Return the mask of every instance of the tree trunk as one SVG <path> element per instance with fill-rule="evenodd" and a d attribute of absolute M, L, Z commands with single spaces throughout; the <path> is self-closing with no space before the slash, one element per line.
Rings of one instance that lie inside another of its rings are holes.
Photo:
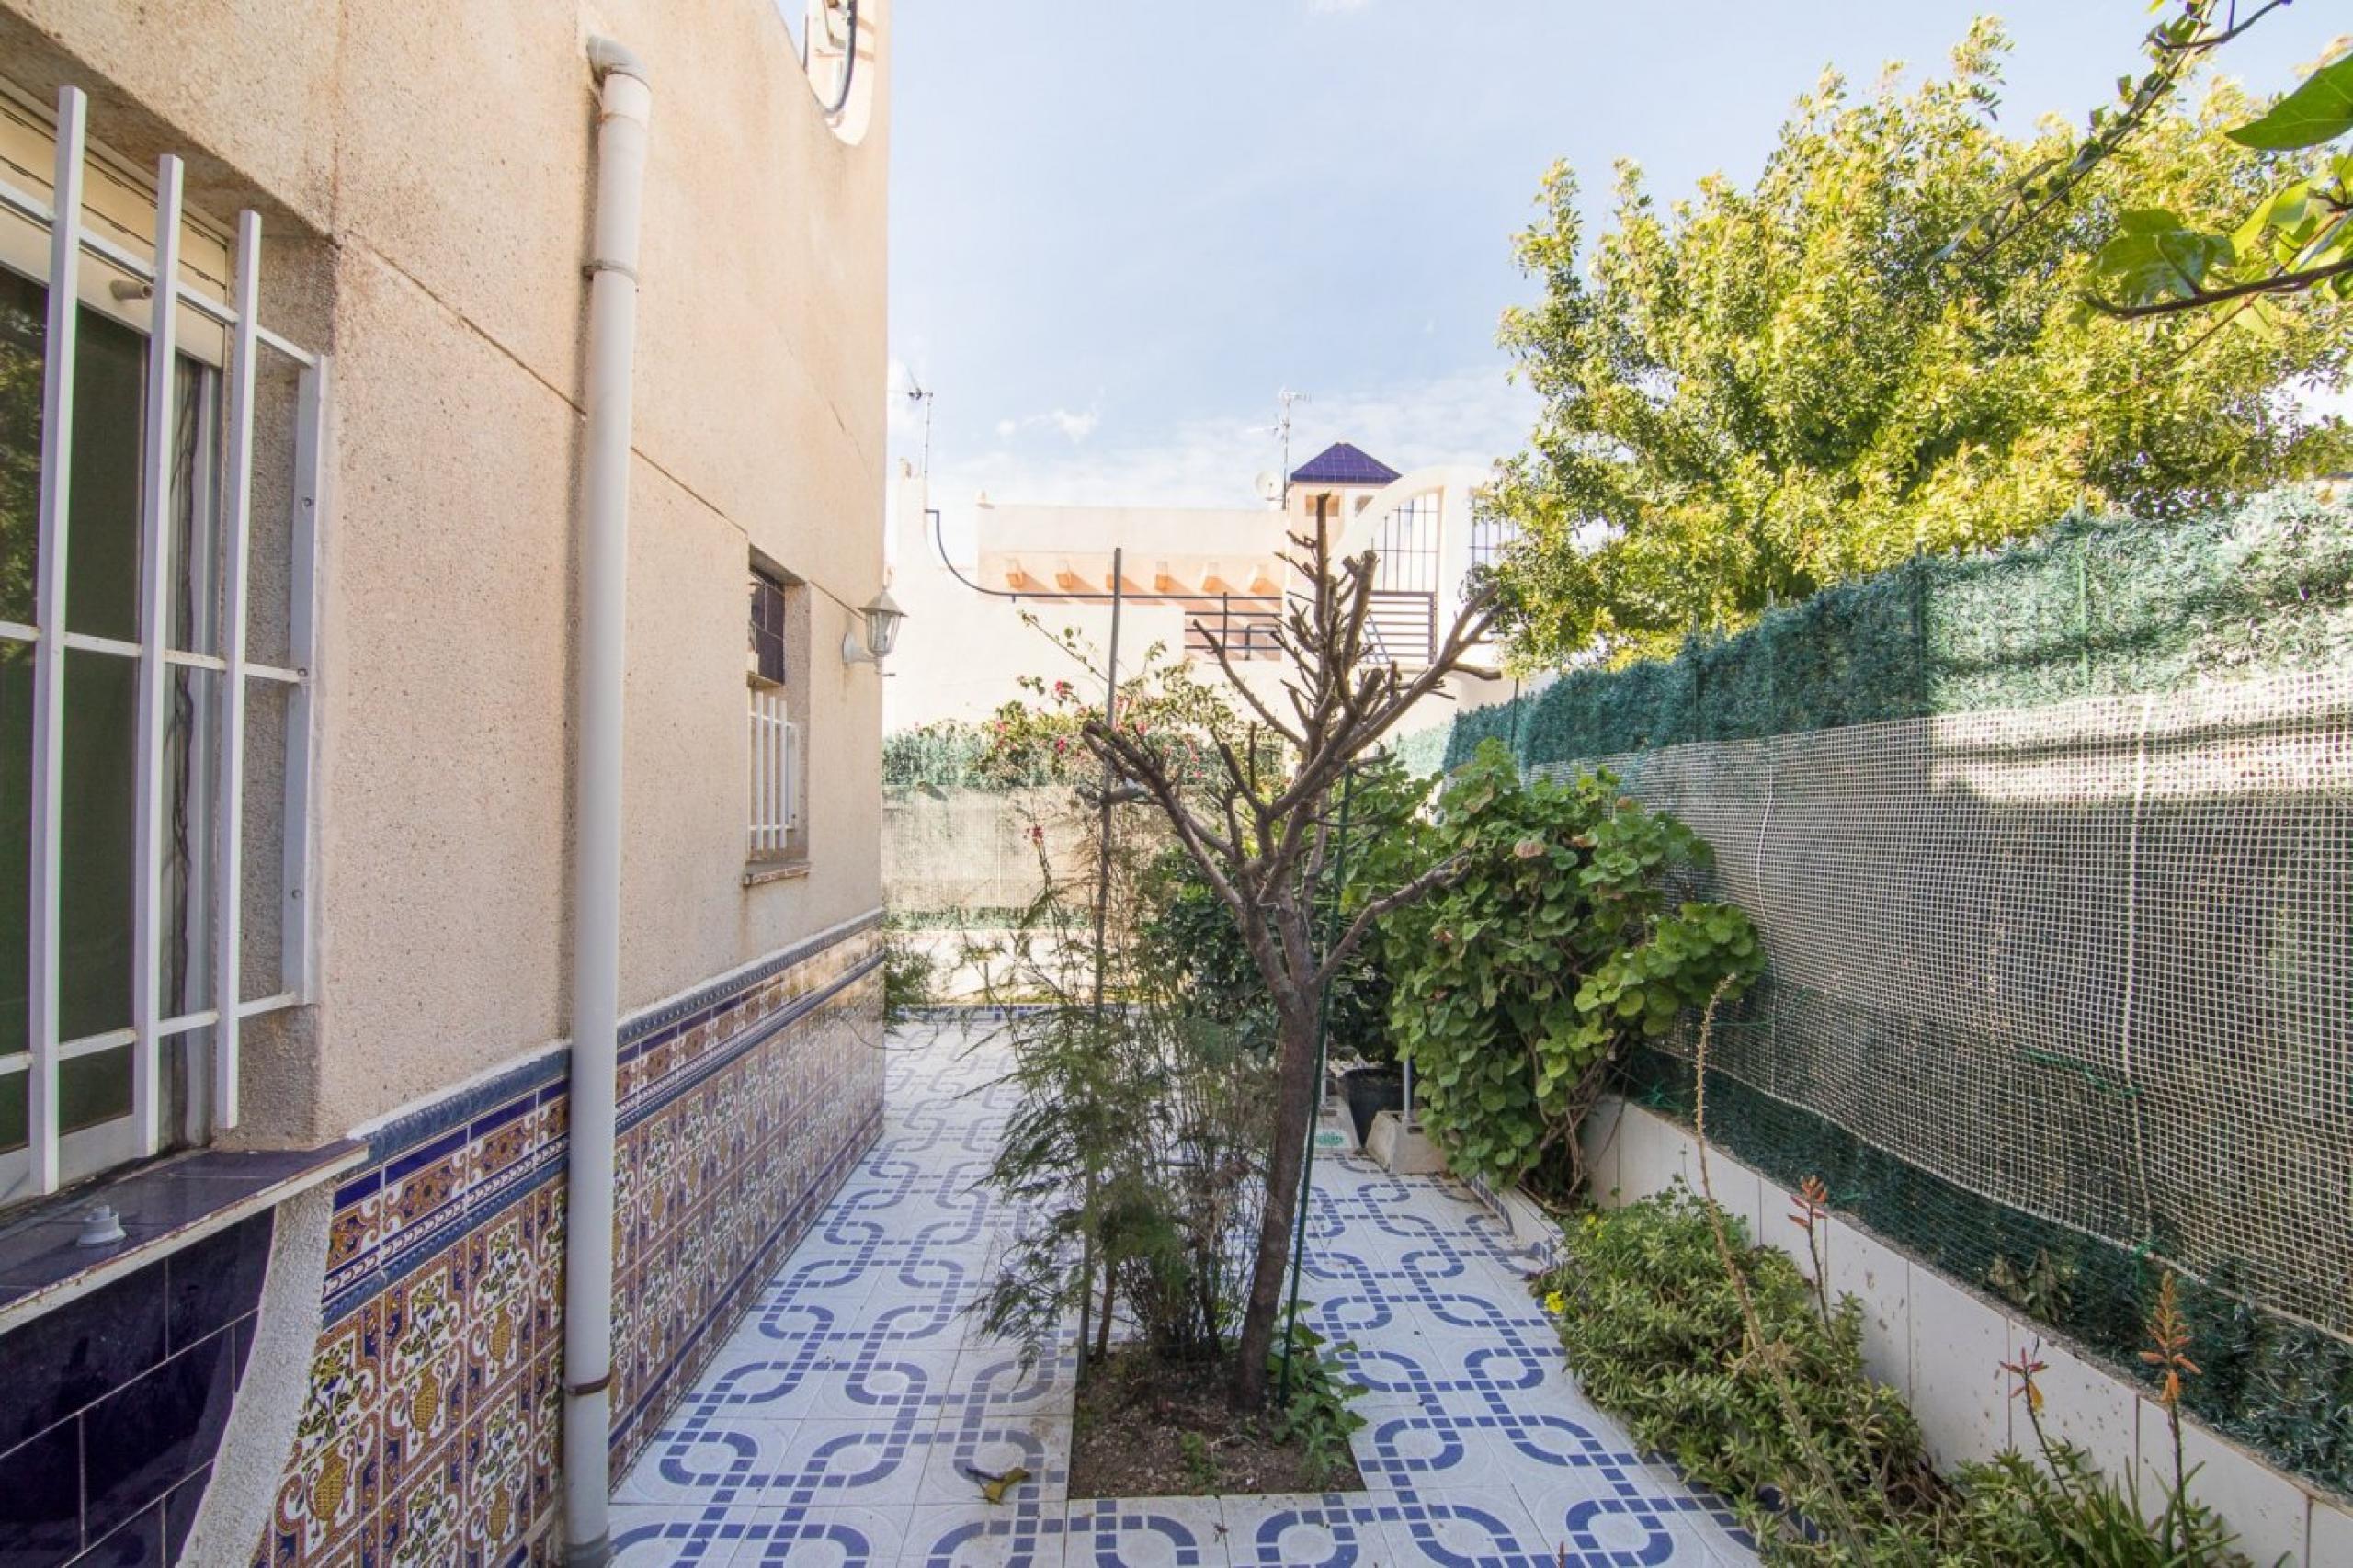
<path fill-rule="evenodd" d="M 1315 1093 L 1316 1014 L 1313 996 L 1279 1003 L 1279 1057 L 1276 1121 L 1269 1155 L 1266 1197 L 1254 1268 L 1232 1377 L 1231 1400 L 1236 1410 L 1256 1410 L 1266 1403 L 1272 1340 L 1281 1312 L 1305 1152 L 1312 1131 L 1309 1122 Z"/>

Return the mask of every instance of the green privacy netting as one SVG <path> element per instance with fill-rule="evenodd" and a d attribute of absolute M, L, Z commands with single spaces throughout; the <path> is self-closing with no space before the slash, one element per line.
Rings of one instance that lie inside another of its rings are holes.
<path fill-rule="evenodd" d="M 2192 1411 L 2321 1484 L 2353 1493 L 2353 506 L 2309 487 L 2177 524 L 2078 518 L 1997 556 L 1927 561 L 1834 590 L 1663 663 L 1571 673 L 1514 703 L 1459 717 L 1444 738 L 1449 767 L 1492 734 L 1548 774 L 1606 763 L 1638 801 L 1689 823 L 1717 851 L 1706 890 L 1749 908 L 1766 936 L 1773 972 L 1720 1022 L 1710 1074 L 1711 1134 L 1785 1183 L 1820 1175 L 1842 1207 L 1958 1278 L 2137 1373 L 2143 1316 L 2163 1272 L 2179 1274 L 2200 1333 Z M 1633 1066 L 1635 1092 L 1688 1114 L 1692 1070 L 1689 1040 L 1668 1040 Z"/>
<path fill-rule="evenodd" d="M 1518 701 L 1461 715 L 1448 737 L 1446 765 L 1458 766 L 1492 734 L 1529 762 L 1566 761 L 1701 741 L 1725 741 L 1944 713 L 2034 706 L 2069 698 L 2170 690 L 2202 678 L 2272 669 L 2308 669 L 2353 655 L 2353 506 L 2322 487 L 2298 487 L 2190 521 L 2162 525 L 2080 516 L 2004 552 L 1964 558 L 1921 558 L 1900 570 L 1834 587 L 1729 638 L 1690 643 L 1679 657 L 1616 670 L 1576 669 Z"/>

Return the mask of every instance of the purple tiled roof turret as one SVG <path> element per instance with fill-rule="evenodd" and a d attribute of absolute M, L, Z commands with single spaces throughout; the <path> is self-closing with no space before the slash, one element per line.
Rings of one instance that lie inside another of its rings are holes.
<path fill-rule="evenodd" d="M 1290 476 L 1294 483 L 1351 485 L 1386 485 L 1401 477 L 1398 472 L 1347 441 L 1334 443 L 1296 470 Z"/>

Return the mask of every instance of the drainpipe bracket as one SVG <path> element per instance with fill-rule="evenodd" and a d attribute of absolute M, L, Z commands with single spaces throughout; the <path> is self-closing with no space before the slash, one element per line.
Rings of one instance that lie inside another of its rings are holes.
<path fill-rule="evenodd" d="M 607 1534 L 590 1542 L 565 1545 L 563 1561 L 566 1568 L 603 1568 L 613 1561 L 614 1554 L 610 1535 Z"/>

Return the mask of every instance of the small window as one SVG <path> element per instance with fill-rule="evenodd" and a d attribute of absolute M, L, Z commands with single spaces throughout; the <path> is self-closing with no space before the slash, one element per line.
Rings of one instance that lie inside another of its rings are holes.
<path fill-rule="evenodd" d="M 761 681 L 779 686 L 787 683 L 787 670 L 785 648 L 787 587 L 768 574 L 755 567 L 750 577 L 749 653 L 748 672 Z"/>
<path fill-rule="evenodd" d="M 760 877 L 805 860 L 807 841 L 804 808 L 807 692 L 790 677 L 806 664 L 806 587 L 756 561 L 748 577 L 747 679 L 748 810 L 746 858 Z"/>

